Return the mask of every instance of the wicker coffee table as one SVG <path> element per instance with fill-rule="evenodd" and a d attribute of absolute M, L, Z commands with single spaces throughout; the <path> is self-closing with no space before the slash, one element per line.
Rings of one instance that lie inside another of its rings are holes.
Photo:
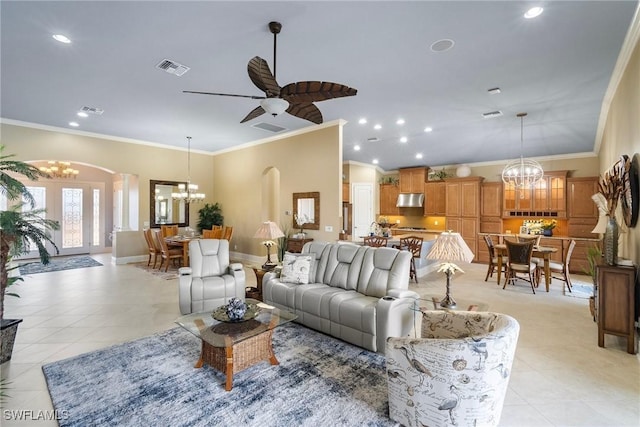
<path fill-rule="evenodd" d="M 246 303 L 254 303 L 259 307 L 259 313 L 255 318 L 241 322 L 222 322 L 214 319 L 211 312 L 194 313 L 179 318 L 175 322 L 202 340 L 201 355 L 194 368 L 201 368 L 205 363 L 222 372 L 226 375 L 225 391 L 230 391 L 233 386 L 233 375 L 262 361 L 268 361 L 273 365 L 279 364 L 272 347 L 272 335 L 275 328 L 297 318 L 295 314 L 275 308 L 253 299 L 246 299 Z"/>

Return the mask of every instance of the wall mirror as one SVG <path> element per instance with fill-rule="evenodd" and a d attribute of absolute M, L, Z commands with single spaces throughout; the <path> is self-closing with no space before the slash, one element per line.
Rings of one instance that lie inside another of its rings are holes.
<path fill-rule="evenodd" d="M 188 226 L 189 210 L 189 204 L 184 201 L 172 197 L 172 194 L 179 192 L 178 184 L 182 184 L 186 186 L 186 182 L 155 180 L 150 180 L 150 228 L 156 228 L 165 225 L 169 225 Z"/>
<path fill-rule="evenodd" d="M 304 224 L 303 229 L 320 230 L 320 202 L 319 198 L 320 198 L 319 192 L 309 192 L 305 193 L 293 193 L 293 210 L 294 216 L 293 223 L 293 227 L 298 229 L 300 228 L 295 219 L 298 216 L 305 217 L 308 219 L 309 223 Z"/>

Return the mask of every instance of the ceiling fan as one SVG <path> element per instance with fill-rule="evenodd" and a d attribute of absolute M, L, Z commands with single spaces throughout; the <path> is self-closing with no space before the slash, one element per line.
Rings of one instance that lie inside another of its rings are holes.
<path fill-rule="evenodd" d="M 240 123 L 243 123 L 258 117 L 266 112 L 274 116 L 286 112 L 297 117 L 319 124 L 323 122 L 322 112 L 312 103 L 325 100 L 357 95 L 356 89 L 338 83 L 317 81 L 303 81 L 288 84 L 281 88 L 276 81 L 276 57 L 277 35 L 281 31 L 282 25 L 278 22 L 270 22 L 268 26 L 274 37 L 274 69 L 272 74 L 266 60 L 256 56 L 248 62 L 248 74 L 253 83 L 264 92 L 265 96 L 244 95 L 195 91 L 183 91 L 183 93 L 190 93 L 223 96 L 241 97 L 261 100 L 260 105 L 250 112 Z"/>

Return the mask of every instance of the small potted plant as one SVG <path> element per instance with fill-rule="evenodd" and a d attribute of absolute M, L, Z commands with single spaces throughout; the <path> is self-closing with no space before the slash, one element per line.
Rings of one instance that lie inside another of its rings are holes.
<path fill-rule="evenodd" d="M 543 220 L 541 225 L 542 233 L 545 236 L 550 236 L 554 235 L 552 230 L 557 226 L 557 220 L 553 219 L 549 220 Z"/>

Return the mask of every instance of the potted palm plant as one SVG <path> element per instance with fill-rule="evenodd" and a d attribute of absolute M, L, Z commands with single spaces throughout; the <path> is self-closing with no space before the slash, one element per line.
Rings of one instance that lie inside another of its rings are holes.
<path fill-rule="evenodd" d="M 223 225 L 224 218 L 222 214 L 222 209 L 218 203 L 212 204 L 207 203 L 198 211 L 199 219 L 197 225 L 200 233 L 206 229 L 211 229 L 214 224 L 219 226 Z"/>
<path fill-rule="evenodd" d="M 30 247 L 35 246 L 38 250 L 40 261 L 44 264 L 49 264 L 50 256 L 46 246 L 47 242 L 52 244 L 57 254 L 58 248 L 51 239 L 50 231 L 59 229 L 59 222 L 44 218 L 45 209 L 35 209 L 35 199 L 26 186 L 13 175 L 21 176 L 33 181 L 50 176 L 36 167 L 20 161 L 10 160 L 15 155 L 3 155 L 4 146 L 0 145 L 0 193 L 5 196 L 9 202 L 23 199 L 6 210 L 0 210 L 0 326 L 2 342 L 0 353 L 0 363 L 10 360 L 17 328 L 22 319 L 4 319 L 4 301 L 5 295 L 18 296 L 17 294 L 8 292 L 9 287 L 22 279 L 17 274 L 17 266 L 11 266 L 11 258 L 29 252 Z"/>

